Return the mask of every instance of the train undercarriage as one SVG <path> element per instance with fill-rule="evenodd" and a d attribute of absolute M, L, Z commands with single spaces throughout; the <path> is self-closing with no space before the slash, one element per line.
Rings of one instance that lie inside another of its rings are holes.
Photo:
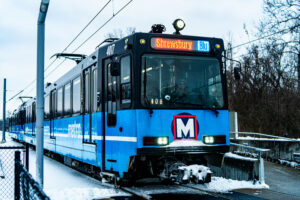
<path fill-rule="evenodd" d="M 161 182 L 182 184 L 192 182 L 201 184 L 210 182 L 212 173 L 207 166 L 212 165 L 220 167 L 222 166 L 224 152 L 220 151 L 221 152 L 203 152 L 203 148 L 201 153 L 197 152 L 200 149 L 193 149 L 189 148 L 177 149 L 179 148 L 173 149 L 165 148 L 160 151 L 155 148 L 155 151 L 148 149 L 140 149 L 138 152 L 139 155 L 131 157 L 128 169 L 128 172 L 124 174 L 124 180 L 129 180 L 135 182 L 142 179 L 149 178 L 158 178 Z M 185 153 L 187 149 L 189 149 L 189 153 Z"/>

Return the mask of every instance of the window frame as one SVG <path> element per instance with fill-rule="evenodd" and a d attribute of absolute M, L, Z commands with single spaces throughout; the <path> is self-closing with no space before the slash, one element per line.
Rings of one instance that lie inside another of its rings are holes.
<path fill-rule="evenodd" d="M 64 102 L 63 104 L 64 92 L 64 86 L 60 86 L 62 87 L 57 88 L 56 93 L 56 98 L 55 113 L 55 117 L 58 118 L 62 118 L 63 116 L 63 110 Z M 58 112 L 58 107 L 59 103 L 58 98 L 59 91 L 60 89 L 62 90 L 62 94 L 61 105 L 61 113 Z"/>
<path fill-rule="evenodd" d="M 71 81 L 69 81 L 65 83 L 63 87 L 63 115 L 64 117 L 68 117 L 72 115 L 72 107 L 71 103 L 72 101 L 72 97 L 71 93 L 72 85 Z M 66 93 L 65 90 L 66 92 L 66 86 L 69 85 L 69 93 L 70 99 L 69 103 L 70 107 L 69 105 L 69 109 L 67 112 L 65 109 L 65 105 L 66 101 L 65 97 Z"/>
<path fill-rule="evenodd" d="M 133 92 L 132 81 L 133 77 L 132 62 L 132 56 L 131 54 L 128 54 L 121 56 L 119 60 L 120 64 L 120 69 L 119 84 L 120 82 L 119 89 L 119 101 L 120 109 L 123 109 L 130 108 L 132 104 L 133 100 Z M 129 66 L 130 74 L 129 72 L 130 77 L 130 81 L 126 83 L 122 83 L 122 73 L 121 67 L 122 69 L 121 60 L 127 57 L 128 57 L 129 57 Z M 130 86 L 130 91 L 131 89 L 130 96 L 130 102 L 124 103 L 122 103 L 122 85 L 129 84 Z"/>
<path fill-rule="evenodd" d="M 81 106 L 82 108 L 81 103 L 82 103 L 81 100 L 82 96 L 81 98 L 81 90 L 82 84 L 81 86 L 82 82 L 81 77 L 80 75 L 72 79 L 71 90 L 71 110 L 72 116 L 77 116 L 81 114 Z M 74 108 L 74 84 L 75 80 L 76 80 L 79 79 L 79 111 L 78 109 L 75 113 Z"/>
<path fill-rule="evenodd" d="M 51 97 L 50 93 L 46 95 L 45 94 L 44 101 L 44 120 L 49 120 L 50 118 L 50 111 L 51 113 L 50 104 L 50 100 L 51 102 L 50 97 Z M 48 113 L 46 113 L 46 108 L 48 108 Z M 48 97 L 48 103 L 46 100 Z"/>
<path fill-rule="evenodd" d="M 98 67 L 92 67 L 91 70 L 91 87 L 92 85 L 91 89 L 92 93 L 91 94 L 93 95 L 89 95 L 92 97 L 90 103 L 91 101 L 91 113 L 94 113 L 99 111 L 97 103 L 98 103 L 97 100 L 98 84 L 99 79 L 98 78 Z M 95 75 L 96 77 L 96 83 L 95 80 Z M 96 89 L 95 87 L 96 85 Z"/>

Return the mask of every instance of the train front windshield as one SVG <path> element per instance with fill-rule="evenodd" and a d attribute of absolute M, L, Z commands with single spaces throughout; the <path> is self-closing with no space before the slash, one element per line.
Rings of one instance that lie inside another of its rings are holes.
<path fill-rule="evenodd" d="M 149 54 L 142 56 L 142 73 L 141 77 L 142 81 L 141 97 L 142 103 L 145 107 L 160 108 L 188 108 L 219 109 L 224 107 L 224 98 L 221 80 L 220 69 L 220 63 L 216 58 L 206 57 L 183 56 Z"/>

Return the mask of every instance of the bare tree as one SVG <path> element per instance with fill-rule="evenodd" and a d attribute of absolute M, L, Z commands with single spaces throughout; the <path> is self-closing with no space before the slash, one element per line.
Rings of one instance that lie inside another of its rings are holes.
<path fill-rule="evenodd" d="M 298 91 L 300 95 L 300 33 L 299 29 L 300 23 L 300 11 L 299 13 L 300 4 L 299 0 L 264 0 L 264 11 L 265 15 L 263 20 L 260 23 L 259 31 L 259 35 L 270 33 L 279 33 L 270 38 L 272 40 L 276 39 L 277 43 L 281 43 L 285 44 L 284 54 L 283 57 L 286 62 L 288 62 L 291 67 L 291 70 L 295 70 L 295 73 L 297 73 L 298 87 Z"/>
<path fill-rule="evenodd" d="M 300 137 L 300 68 L 299 64 L 300 60 L 299 51 L 299 25 L 300 21 L 299 16 L 299 1 L 293 0 L 264 0 L 264 12 L 265 16 L 259 25 L 256 36 L 261 37 L 268 35 L 272 35 L 247 48 L 247 53 L 239 60 L 242 64 L 241 81 L 237 82 L 233 80 L 232 71 L 234 63 L 230 63 L 227 74 L 228 80 L 228 85 L 229 103 L 230 109 L 237 111 L 239 114 L 240 129 L 244 131 L 255 131 L 291 137 Z M 232 51 L 226 56 L 232 56 Z M 226 46 L 230 47 L 230 43 Z M 246 32 L 246 26 L 244 28 Z"/>
<path fill-rule="evenodd" d="M 122 38 L 124 37 L 132 34 L 135 33 L 136 28 L 134 27 L 128 27 L 127 26 L 126 31 L 124 31 L 121 29 L 114 29 L 113 32 L 112 32 L 105 34 L 105 36 L 103 37 L 108 38 Z"/>

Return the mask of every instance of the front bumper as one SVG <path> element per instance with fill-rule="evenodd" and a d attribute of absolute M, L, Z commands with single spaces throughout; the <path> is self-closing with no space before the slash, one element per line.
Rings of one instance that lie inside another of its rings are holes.
<path fill-rule="evenodd" d="M 142 148 L 138 148 L 137 151 L 137 155 L 145 156 L 168 155 L 183 155 L 190 154 L 188 155 L 203 154 L 216 154 L 229 152 L 229 146 L 225 145 L 219 146 L 221 145 L 216 146 L 210 145 L 206 145 L 208 146 L 195 146 L 185 147 L 187 146 L 181 147 L 156 147 Z"/>

